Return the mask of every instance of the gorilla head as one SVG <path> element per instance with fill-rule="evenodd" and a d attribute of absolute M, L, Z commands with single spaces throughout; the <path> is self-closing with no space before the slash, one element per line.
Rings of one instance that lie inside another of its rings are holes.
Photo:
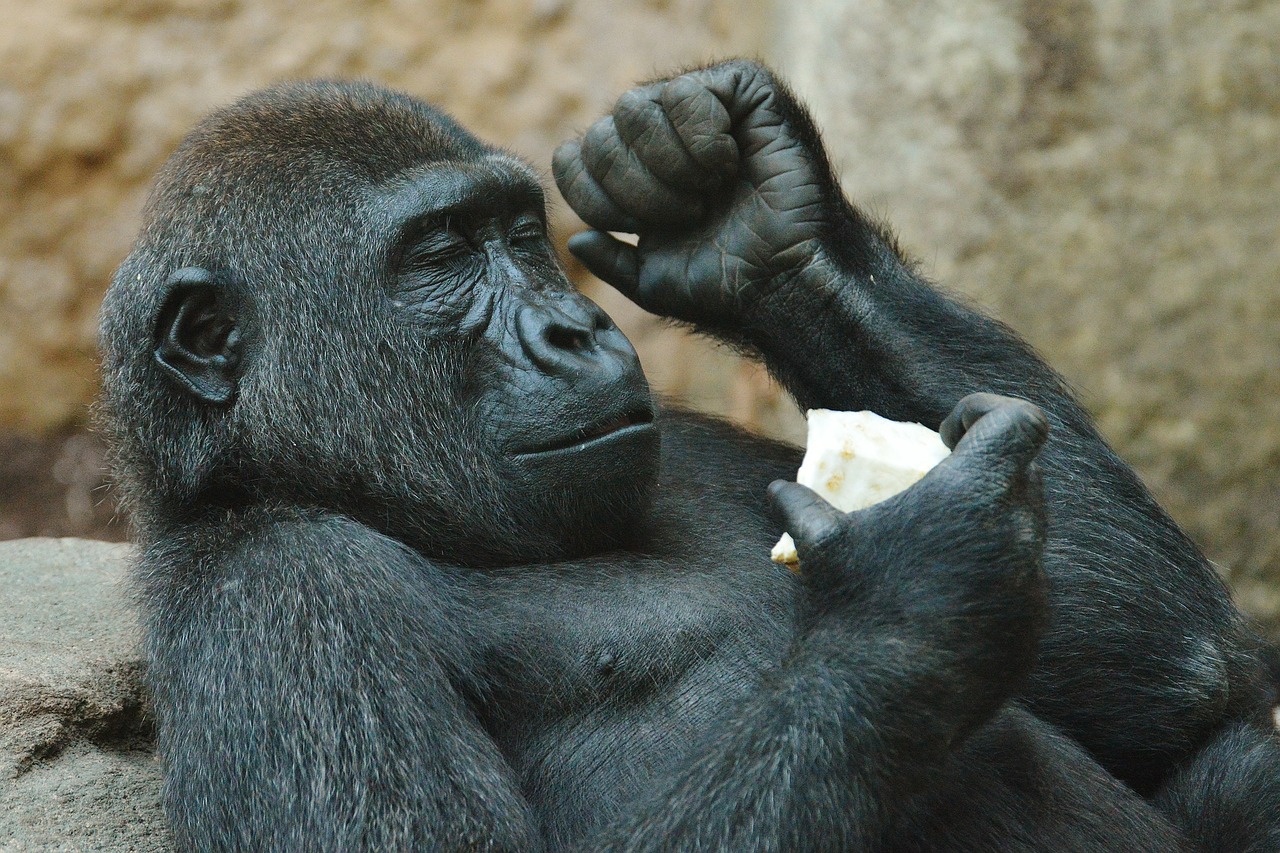
<path fill-rule="evenodd" d="M 476 564 L 566 555 L 619 543 L 647 504 L 657 470 L 656 412 L 633 348 L 604 313 L 569 286 L 547 240 L 543 191 L 527 165 L 480 142 L 446 116 L 412 99 L 361 83 L 291 85 L 260 93 L 211 116 L 194 130 L 164 168 L 148 206 L 141 238 L 113 281 L 102 314 L 107 423 L 133 482 L 123 483 L 144 528 L 207 507 L 243 506 L 250 501 L 309 506 L 347 514 L 430 555 Z"/>

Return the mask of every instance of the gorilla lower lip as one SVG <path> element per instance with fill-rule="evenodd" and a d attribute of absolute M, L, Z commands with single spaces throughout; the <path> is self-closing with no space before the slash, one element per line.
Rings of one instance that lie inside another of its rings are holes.
<path fill-rule="evenodd" d="M 652 425 L 653 419 L 652 412 L 645 410 L 635 410 L 579 429 L 562 439 L 541 447 L 519 453 L 520 456 L 529 456 L 581 449 L 600 441 L 610 439 L 621 434 L 644 430 Z"/>

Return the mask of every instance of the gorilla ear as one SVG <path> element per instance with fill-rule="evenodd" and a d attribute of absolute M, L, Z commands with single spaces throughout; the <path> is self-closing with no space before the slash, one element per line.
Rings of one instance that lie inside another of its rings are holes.
<path fill-rule="evenodd" d="M 154 356 L 156 363 L 186 390 L 205 402 L 222 405 L 231 401 L 237 389 L 236 369 L 239 363 L 241 335 L 236 319 L 229 310 L 225 285 L 211 271 L 191 266 L 174 272 L 166 283 L 167 294 L 157 320 Z"/>

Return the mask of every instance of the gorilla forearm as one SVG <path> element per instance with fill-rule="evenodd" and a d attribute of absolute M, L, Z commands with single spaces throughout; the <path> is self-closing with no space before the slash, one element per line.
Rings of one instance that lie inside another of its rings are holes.
<path fill-rule="evenodd" d="M 1056 374 L 1007 327 L 973 311 L 922 281 L 875 230 L 851 210 L 841 232 L 857 232 L 858 253 L 832 250 L 760 305 L 741 332 L 804 407 L 870 409 L 897 420 L 918 421 L 935 428 L 957 399 L 973 391 L 992 391 L 1031 400 L 1047 413 L 1053 429 L 1038 462 L 1045 477 L 1050 523 L 1045 559 L 1055 614 L 1027 697 L 1032 706 L 1090 747 L 1112 771 L 1145 789 L 1226 717 L 1259 709 L 1255 663 L 1246 633 L 1212 567 L 1107 445 Z M 1136 643 L 1162 650 L 1143 658 L 1143 678 L 1114 678 Z M 1134 715 L 1159 722 L 1137 734 L 1126 722 Z"/>
<path fill-rule="evenodd" d="M 762 688 L 683 761 L 679 770 L 652 788 L 640 802 L 629 806 L 618 822 L 582 848 L 592 850 L 875 850 L 886 827 L 893 802 L 918 788 L 947 753 L 941 734 L 951 727 L 920 714 L 934 703 L 906 701 L 908 673 L 893 665 L 903 654 L 869 638 L 849 639 L 843 653 L 802 647 L 781 670 L 766 679 Z"/>
<path fill-rule="evenodd" d="M 932 784 L 899 805 L 890 848 L 896 851 L 1023 851 L 1037 849 L 1037 843 L 1055 851 L 1128 850 L 1180 853 L 1197 850 L 1165 816 L 1105 771 L 1072 740 L 1014 702 L 967 739 L 941 767 Z"/>
<path fill-rule="evenodd" d="M 921 280 L 877 231 L 851 208 L 831 212 L 844 220 L 825 237 L 816 258 L 742 319 L 740 325 L 719 334 L 757 351 L 803 408 L 867 409 L 896 420 L 920 422 L 935 429 L 962 396 L 978 391 L 1021 397 L 1039 405 L 1059 424 L 1090 432 L 1087 417 L 1070 398 L 1061 380 L 1006 327 L 948 297 Z M 848 253 L 840 244 L 855 237 L 860 250 Z"/>
<path fill-rule="evenodd" d="M 700 749 L 684 769 L 631 808 L 621 821 L 580 847 L 584 850 L 638 851 L 678 849 L 788 851 L 996 851 L 1102 853 L 1122 847 L 1140 853 L 1177 853 L 1194 849 L 1160 813 L 1118 782 L 1069 740 L 1015 705 L 1003 710 L 950 750 L 930 751 L 938 745 L 909 727 L 920 720 L 904 719 L 873 727 L 857 715 L 860 697 L 843 694 L 828 672 L 779 684 L 782 689 L 753 704 Z M 895 750 L 915 736 L 917 748 Z M 763 786 L 742 784 L 747 778 L 767 781 Z"/>
<path fill-rule="evenodd" d="M 1280 743 L 1269 721 L 1257 725 L 1245 724 L 1230 727 L 1222 731 L 1203 749 L 1173 775 L 1156 795 L 1155 801 L 1204 853 L 1264 853 L 1280 849 L 1280 790 Z"/>

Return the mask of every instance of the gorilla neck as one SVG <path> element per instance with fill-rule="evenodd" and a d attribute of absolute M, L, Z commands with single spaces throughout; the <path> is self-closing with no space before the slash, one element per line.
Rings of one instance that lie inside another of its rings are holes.
<path fill-rule="evenodd" d="M 357 519 L 406 544 L 430 558 L 474 568 L 490 568 L 573 559 L 611 551 L 632 549 L 644 538 L 648 525 L 656 477 L 637 478 L 624 489 L 591 489 L 561 490 L 549 500 L 537 500 L 526 494 L 524 502 L 494 507 L 488 512 L 467 519 L 445 518 L 427 511 L 411 519 L 400 514 L 400 524 L 383 529 L 373 517 Z"/>

